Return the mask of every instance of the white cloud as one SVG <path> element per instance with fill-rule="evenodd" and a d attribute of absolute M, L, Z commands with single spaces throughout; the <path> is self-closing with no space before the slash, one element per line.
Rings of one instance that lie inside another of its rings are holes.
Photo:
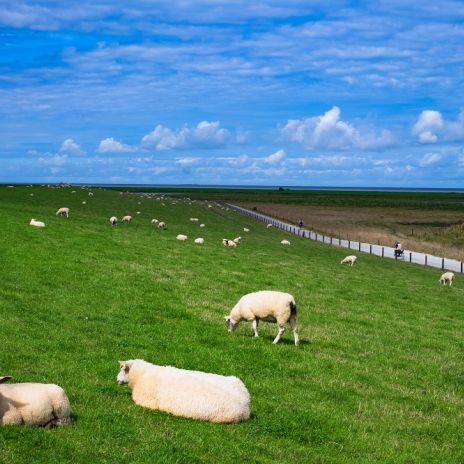
<path fill-rule="evenodd" d="M 420 161 L 419 164 L 423 167 L 432 165 L 437 163 L 443 159 L 443 155 L 438 153 L 426 153 Z"/>
<path fill-rule="evenodd" d="M 267 163 L 272 164 L 276 163 L 284 158 L 286 154 L 284 150 L 280 149 L 279 150 L 265 158 L 264 159 L 265 162 Z"/>
<path fill-rule="evenodd" d="M 60 153 L 65 153 L 70 155 L 79 156 L 84 156 L 86 153 L 81 148 L 74 140 L 69 138 L 64 141 L 61 146 L 59 150 Z"/>
<path fill-rule="evenodd" d="M 112 137 L 101 140 L 97 150 L 100 153 L 105 153 L 109 152 L 114 153 L 127 153 L 131 152 L 136 151 L 136 147 L 124 144 L 116 140 Z"/>
<path fill-rule="evenodd" d="M 435 143 L 439 141 L 452 141 L 464 139 L 464 111 L 461 111 L 456 121 L 445 120 L 440 112 L 435 110 L 425 110 L 422 111 L 412 129 L 412 134 L 418 138 L 419 142 L 424 144 Z"/>
<path fill-rule="evenodd" d="M 341 110 L 336 106 L 322 115 L 318 116 L 305 118 L 300 120 L 288 120 L 287 124 L 282 128 L 281 133 L 284 138 L 298 143 L 309 149 L 321 148 L 338 149 L 359 148 L 363 149 L 383 147 L 389 145 L 393 142 L 393 137 L 390 131 L 384 129 L 379 135 L 369 129 L 362 133 L 352 125 L 340 119 Z"/>
<path fill-rule="evenodd" d="M 142 138 L 142 142 L 146 147 L 154 146 L 156 150 L 187 149 L 188 148 L 216 148 L 224 146 L 231 140 L 231 135 L 228 130 L 220 127 L 220 123 L 216 121 L 211 122 L 207 121 L 201 121 L 197 126 L 193 127 L 186 126 L 181 129 L 174 130 L 160 125 L 156 126 L 154 130 Z"/>

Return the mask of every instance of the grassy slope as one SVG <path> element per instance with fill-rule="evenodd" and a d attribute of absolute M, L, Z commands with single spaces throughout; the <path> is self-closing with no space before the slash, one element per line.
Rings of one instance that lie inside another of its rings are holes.
<path fill-rule="evenodd" d="M 347 251 L 290 236 L 292 247 L 279 246 L 284 234 L 229 212 L 196 204 L 161 205 L 158 201 L 96 189 L 92 199 L 82 190 L 15 187 L 0 187 L 1 330 L 0 375 L 12 374 L 16 381 L 56 382 L 66 389 L 74 410 L 73 426 L 52 430 L 23 427 L 0 428 L 0 461 L 17 463 L 90 462 L 291 462 L 341 463 L 348 462 L 441 462 L 458 463 L 464 461 L 462 420 L 463 400 L 463 281 L 459 276 L 453 289 L 438 286 L 439 271 L 363 255 L 353 269 L 338 264 Z M 240 376 L 252 394 L 253 416 L 246 424 L 224 426 L 183 419 L 135 406 L 126 387 L 116 386 L 117 360 L 139 357 L 160 364 Z M 272 346 L 276 326 L 262 323 L 260 339 L 252 340 L 250 324 L 243 324 L 234 334 L 227 334 L 222 318 L 242 294 L 260 289 L 278 289 L 294 293 L 298 304 L 302 346 L 294 347 L 288 330 L 281 345 Z M 108 217 L 133 213 L 134 224 L 110 228 Z M 222 248 L 220 238 L 243 235 L 243 244 L 235 250 Z M 152 216 L 166 221 L 169 229 L 161 232 L 149 225 Z M 54 213 L 59 206 L 71 207 L 71 218 L 55 218 Z M 47 222 L 43 231 L 27 225 L 31 217 Z M 202 230 L 188 219 L 197 215 L 207 226 Z M 190 238 L 205 236 L 205 246 L 194 246 Z M 175 241 L 176 233 L 186 233 L 190 240 L 184 243 Z M 246 225 L 253 231 L 245 236 L 241 228 Z"/>

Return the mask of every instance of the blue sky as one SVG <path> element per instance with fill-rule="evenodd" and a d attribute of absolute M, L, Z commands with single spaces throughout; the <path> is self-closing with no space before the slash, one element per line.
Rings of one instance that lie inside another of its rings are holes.
<path fill-rule="evenodd" d="M 0 0 L 0 182 L 198 183 L 203 184 L 434 187 L 464 187 L 464 2 L 449 0 L 434 2 L 401 0 L 355 1 L 264 1 L 228 0 L 136 1 L 102 0 L 13 2 Z"/>

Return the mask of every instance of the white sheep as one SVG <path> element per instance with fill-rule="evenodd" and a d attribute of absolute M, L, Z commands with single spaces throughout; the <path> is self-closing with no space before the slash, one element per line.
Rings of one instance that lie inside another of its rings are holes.
<path fill-rule="evenodd" d="M 237 242 L 236 244 L 233 240 L 227 239 L 222 239 L 222 242 L 225 247 L 237 247 Z"/>
<path fill-rule="evenodd" d="M 239 237 L 234 238 L 233 240 L 236 244 L 240 244 L 242 237 L 239 236 Z"/>
<path fill-rule="evenodd" d="M 38 221 L 32 218 L 29 224 L 36 227 L 43 228 L 45 227 L 45 223 L 41 221 Z"/>
<path fill-rule="evenodd" d="M 232 332 L 242 320 L 252 322 L 254 336 L 258 337 L 257 327 L 260 320 L 268 322 L 277 323 L 279 328 L 278 333 L 273 342 L 274 344 L 278 343 L 285 329 L 285 325 L 288 321 L 293 332 L 295 345 L 299 345 L 299 339 L 297 325 L 297 313 L 296 304 L 294 298 L 291 294 L 278 291 L 260 291 L 244 295 L 232 309 L 229 315 L 224 317 L 229 332 Z"/>
<path fill-rule="evenodd" d="M 57 217 L 59 215 L 64 216 L 68 218 L 69 216 L 69 208 L 67 207 L 62 207 L 58 209 L 56 213 Z"/>
<path fill-rule="evenodd" d="M 161 229 L 166 229 L 166 225 L 165 222 L 159 222 L 158 224 L 158 228 Z"/>
<path fill-rule="evenodd" d="M 88 192 L 88 196 L 90 197 L 94 196 L 93 192 Z"/>
<path fill-rule="evenodd" d="M 198 222 L 200 220 L 197 218 L 193 217 L 189 219 L 191 220 L 190 221 L 194 222 Z"/>
<path fill-rule="evenodd" d="M 244 232 L 250 232 L 250 229 L 245 227 L 243 229 Z"/>
<path fill-rule="evenodd" d="M 269 225 L 268 223 L 266 227 L 269 229 L 269 228 L 273 227 L 273 225 L 269 223 Z"/>
<path fill-rule="evenodd" d="M 204 243 L 204 238 L 198 237 L 200 238 L 196 238 L 194 241 L 195 244 L 203 245 Z"/>
<path fill-rule="evenodd" d="M 451 286 L 455 276 L 453 272 L 447 272 L 443 273 L 439 280 L 440 283 L 444 285 L 449 282 L 450 287 Z"/>
<path fill-rule="evenodd" d="M 176 237 L 177 240 L 184 241 L 188 239 L 188 236 L 183 234 L 178 234 Z"/>
<path fill-rule="evenodd" d="M 151 224 L 158 224 L 159 222 L 159 220 L 158 220 L 154 218 L 154 219 L 151 220 Z"/>
<path fill-rule="evenodd" d="M 204 222 L 203 224 L 202 222 L 199 227 L 202 228 L 206 227 L 205 226 Z"/>
<path fill-rule="evenodd" d="M 117 225 L 118 221 L 117 217 L 113 216 L 110 218 L 110 222 L 112 226 L 113 226 Z"/>
<path fill-rule="evenodd" d="M 339 263 L 344 264 L 348 264 L 349 266 L 353 266 L 355 263 L 357 259 L 358 258 L 354 255 L 350 255 L 348 256 L 347 256 Z"/>
<path fill-rule="evenodd" d="M 237 423 L 248 419 L 250 415 L 250 396 L 248 390 L 241 380 L 234 376 L 225 376 L 197 371 L 181 369 L 170 366 L 158 366 L 139 359 L 134 360 L 120 361 L 120 371 L 117 377 L 117 384 L 128 384 L 132 392 L 132 400 L 140 406 L 184 417 L 209 421 L 215 423 Z"/>
<path fill-rule="evenodd" d="M 85 205 L 86 205 L 86 201 L 82 201 L 82 204 Z"/>
<path fill-rule="evenodd" d="M 18 383 L 15 384 L 0 385 L 0 421 L 0 425 L 36 425 L 50 427 L 69 424 L 71 409 L 69 401 L 64 390 L 59 386 L 52 384 L 30 383 Z M 4 376 L 0 378 L 0 384 L 2 384 L 12 378 L 9 376 Z"/>
<path fill-rule="evenodd" d="M 285 239 L 280 242 L 282 245 L 286 245 L 288 246 L 290 245 L 290 241 Z"/>
<path fill-rule="evenodd" d="M 123 217 L 122 220 L 123 223 L 130 224 L 132 219 L 132 216 L 128 215 L 127 215 Z"/>

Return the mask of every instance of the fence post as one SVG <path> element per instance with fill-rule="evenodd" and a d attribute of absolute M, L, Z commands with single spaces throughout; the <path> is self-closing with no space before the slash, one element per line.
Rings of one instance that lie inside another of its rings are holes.
<path fill-rule="evenodd" d="M 425 255 L 425 265 L 427 265 L 427 255 Z"/>
<path fill-rule="evenodd" d="M 348 242 L 348 248 L 351 249 L 351 243 L 349 239 Z"/>
<path fill-rule="evenodd" d="M 359 244 L 358 249 L 360 252 L 361 250 L 361 243 L 362 242 L 358 241 L 358 246 Z"/>
<path fill-rule="evenodd" d="M 443 271 L 444 268 L 444 258 L 442 258 L 442 266 L 441 267 Z"/>
<path fill-rule="evenodd" d="M 333 242 L 333 238 L 331 235 L 330 239 L 330 243 L 332 246 Z"/>
<path fill-rule="evenodd" d="M 463 273 L 463 262 L 461 262 L 461 267 L 460 265 L 461 269 L 461 273 Z"/>
<path fill-rule="evenodd" d="M 384 257 L 384 247 L 382 247 L 382 257 Z"/>
<path fill-rule="evenodd" d="M 372 245 L 370 245 L 370 249 L 369 253 L 372 254 Z"/>
<path fill-rule="evenodd" d="M 409 259 L 410 264 L 412 261 L 412 252 L 410 252 Z"/>

